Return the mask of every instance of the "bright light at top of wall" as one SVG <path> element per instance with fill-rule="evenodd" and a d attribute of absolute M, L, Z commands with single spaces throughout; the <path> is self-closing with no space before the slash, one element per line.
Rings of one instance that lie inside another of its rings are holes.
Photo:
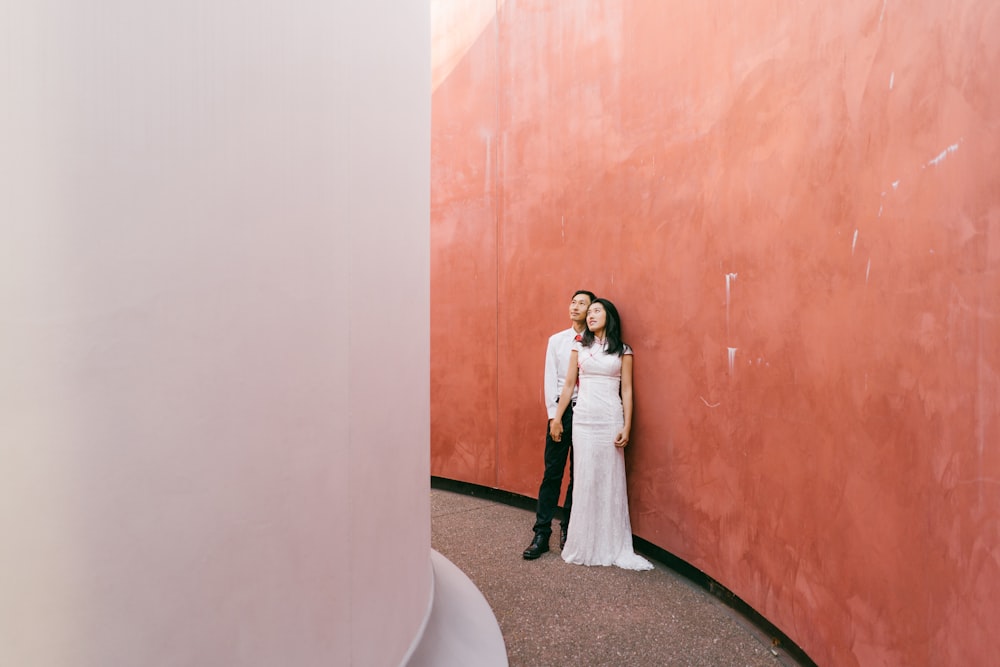
<path fill-rule="evenodd" d="M 505 0 L 431 0 L 432 58 L 432 92 L 443 82 L 480 36 L 490 25 L 501 8 L 505 4 Z"/>

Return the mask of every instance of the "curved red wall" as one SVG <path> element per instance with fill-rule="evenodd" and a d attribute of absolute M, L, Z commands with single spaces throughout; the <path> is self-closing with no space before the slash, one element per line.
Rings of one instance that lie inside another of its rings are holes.
<path fill-rule="evenodd" d="M 542 363 L 547 336 L 567 324 L 568 299 L 575 288 L 589 288 L 617 303 L 636 354 L 636 422 L 628 457 L 634 532 L 705 571 L 770 619 L 821 665 L 984 665 L 995 658 L 1000 597 L 1000 7 L 990 0 L 806 3 L 751 0 L 724 2 L 504 2 L 437 1 L 432 142 L 432 474 L 535 496 L 540 475 L 543 440 Z"/>

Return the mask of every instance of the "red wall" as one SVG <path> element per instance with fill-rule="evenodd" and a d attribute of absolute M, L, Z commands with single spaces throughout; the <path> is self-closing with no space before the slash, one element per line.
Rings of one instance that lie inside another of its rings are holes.
<path fill-rule="evenodd" d="M 545 415 L 541 393 L 545 340 L 568 322 L 568 301 L 575 288 L 591 289 L 617 303 L 636 356 L 636 422 L 628 458 L 634 532 L 704 570 L 777 625 L 821 665 L 980 665 L 995 660 L 1000 612 L 1000 6 L 991 0 L 683 2 L 508 0 L 482 25 L 455 20 L 435 35 L 432 147 L 432 474 L 535 496 L 541 472 Z M 437 15 L 474 16 L 496 2 L 439 0 Z"/>

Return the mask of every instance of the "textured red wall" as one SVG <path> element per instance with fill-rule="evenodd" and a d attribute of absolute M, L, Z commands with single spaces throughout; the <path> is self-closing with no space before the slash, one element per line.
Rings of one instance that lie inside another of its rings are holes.
<path fill-rule="evenodd" d="M 628 458 L 634 531 L 709 573 L 777 625 L 821 665 L 980 665 L 995 660 L 1000 616 L 1000 82 L 1000 6 L 991 0 L 658 2 L 509 1 L 505 3 L 439 0 L 435 51 L 432 145 L 432 474 L 534 495 L 541 474 L 543 440 L 542 363 L 547 336 L 567 324 L 569 295 L 582 286 L 616 302 L 636 357 L 636 423 Z"/>

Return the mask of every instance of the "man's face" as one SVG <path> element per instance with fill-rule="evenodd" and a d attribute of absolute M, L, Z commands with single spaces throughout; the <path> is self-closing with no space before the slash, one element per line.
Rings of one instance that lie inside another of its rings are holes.
<path fill-rule="evenodd" d="M 570 305 L 570 317 L 573 322 L 583 322 L 586 318 L 587 310 L 591 302 L 588 296 L 584 294 L 578 294 L 572 298 Z"/>

